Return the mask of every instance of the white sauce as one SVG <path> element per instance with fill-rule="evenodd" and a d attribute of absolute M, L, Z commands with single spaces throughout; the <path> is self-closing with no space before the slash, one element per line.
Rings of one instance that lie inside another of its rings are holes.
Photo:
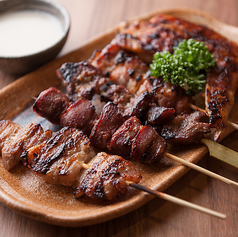
<path fill-rule="evenodd" d="M 48 13 L 42 11 L 34 10 L 20 10 L 22 11 L 11 12 L 0 15 L 0 55 L 5 57 L 10 56 L 14 56 L 18 57 L 39 52 L 51 46 L 55 43 L 61 38 L 63 34 L 63 30 L 59 20 L 54 16 Z"/>

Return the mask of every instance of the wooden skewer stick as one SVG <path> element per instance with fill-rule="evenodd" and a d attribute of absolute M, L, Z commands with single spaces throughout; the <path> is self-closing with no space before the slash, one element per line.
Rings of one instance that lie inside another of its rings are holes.
<path fill-rule="evenodd" d="M 148 188 L 139 184 L 129 181 L 126 181 L 127 184 L 132 187 L 137 189 L 154 195 L 163 199 L 174 203 L 182 206 L 191 208 L 204 213 L 214 216 L 219 218 L 224 219 L 226 218 L 226 215 L 212 210 L 195 204 L 189 202 L 161 192 L 154 190 Z"/>
<path fill-rule="evenodd" d="M 142 185 L 134 183 L 135 182 L 130 181 L 126 181 L 126 183 L 127 185 L 139 190 L 142 191 L 155 195 L 163 199 L 174 203 L 182 206 L 191 208 L 204 213 L 214 216 L 219 218 L 224 219 L 226 218 L 226 215 L 212 210 L 195 204 L 189 202 L 172 196 L 155 190 L 150 189 Z M 88 169 L 92 168 L 93 167 L 83 162 L 81 164 L 83 168 Z"/>
<path fill-rule="evenodd" d="M 167 152 L 165 152 L 164 155 L 165 156 L 169 158 L 186 166 L 193 169 L 198 171 L 213 178 L 217 179 L 228 184 L 233 185 L 236 187 L 238 187 L 238 183 L 236 182 L 219 175 L 201 167 L 185 160 L 178 157 Z"/>
<path fill-rule="evenodd" d="M 192 104 L 190 104 L 190 107 L 194 110 L 198 110 L 206 113 L 207 112 L 203 109 L 196 106 Z M 234 123 L 230 121 L 227 121 L 227 125 L 228 124 L 232 126 L 237 130 L 238 130 L 238 124 Z"/>

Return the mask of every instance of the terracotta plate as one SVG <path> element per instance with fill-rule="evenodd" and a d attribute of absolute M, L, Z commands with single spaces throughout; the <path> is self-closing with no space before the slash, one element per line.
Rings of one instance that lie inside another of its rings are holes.
<path fill-rule="evenodd" d="M 90 225 L 106 221 L 123 215 L 141 206 L 153 198 L 153 197 L 147 194 L 130 189 L 128 195 L 123 199 L 113 203 L 102 203 L 104 204 L 89 203 L 82 200 L 76 200 L 73 196 L 72 189 L 68 187 L 50 185 L 45 182 L 26 168 L 20 165 L 11 172 L 7 172 L 4 168 L 0 159 L 0 201 L 9 208 L 31 218 L 53 224 L 68 226 L 83 226 Z M 34 121 L 42 124 L 45 129 L 52 128 L 48 122 L 34 114 L 31 107 L 32 103 L 31 96 L 36 96 L 43 90 L 51 86 L 61 86 L 54 71 L 62 65 L 61 64 L 68 61 L 75 62 L 88 59 L 91 55 L 94 49 L 101 49 L 108 44 L 118 31 L 118 26 L 94 39 L 75 51 L 62 57 L 19 79 L 14 82 L 0 91 L 0 119 L 12 119 L 24 126 L 26 123 Z M 136 166 L 142 173 L 143 177 L 142 184 L 148 187 L 159 190 L 164 190 L 186 173 L 188 169 L 165 158 L 157 165 L 152 167 L 147 165 L 136 164 Z M 138 18 L 148 19 L 157 13 L 165 13 L 181 17 L 193 22 L 199 23 L 207 26 L 224 35 L 230 39 L 238 43 L 238 29 L 232 26 L 226 25 L 218 21 L 211 16 L 199 11 L 184 9 L 169 9 L 148 14 Z M 192 162 L 196 163 L 207 153 L 207 149 L 201 145 L 192 145 L 185 148 L 179 148 L 173 151 L 183 158 Z M 237 111 L 232 111 L 231 119 L 236 122 L 233 118 L 237 118 Z M 226 136 L 233 131 L 230 127 L 226 132 Z M 204 103 L 202 98 L 197 99 Z"/>

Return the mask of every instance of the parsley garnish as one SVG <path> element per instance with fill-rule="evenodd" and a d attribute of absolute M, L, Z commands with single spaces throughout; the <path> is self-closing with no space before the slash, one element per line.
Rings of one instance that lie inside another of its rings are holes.
<path fill-rule="evenodd" d="M 186 89 L 187 94 L 193 95 L 197 93 L 202 90 L 205 84 L 206 80 L 204 80 L 205 76 L 205 72 L 209 72 L 210 68 L 215 66 L 216 62 L 204 42 L 200 42 L 193 39 L 184 40 L 176 47 L 174 47 L 174 55 L 166 51 L 162 52 L 158 52 L 154 54 L 154 59 L 150 65 L 151 75 L 155 77 L 161 77 L 167 82 L 171 80 L 172 84 L 178 85 Z"/>

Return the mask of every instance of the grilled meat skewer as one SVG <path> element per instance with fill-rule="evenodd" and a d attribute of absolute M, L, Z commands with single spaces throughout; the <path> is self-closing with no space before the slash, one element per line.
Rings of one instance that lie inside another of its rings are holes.
<path fill-rule="evenodd" d="M 136 186 L 142 178 L 140 172 L 136 171 L 133 165 L 128 161 L 117 155 L 109 155 L 104 152 L 98 153 L 95 157 L 93 151 L 90 147 L 87 137 L 80 131 L 70 128 L 64 128 L 53 134 L 51 138 L 40 144 L 32 147 L 24 151 L 21 156 L 23 163 L 36 173 L 41 175 L 47 182 L 54 184 L 60 184 L 68 186 L 73 186 L 75 189 L 74 193 L 76 198 L 84 197 L 84 198 L 95 201 L 107 201 L 114 200 L 126 194 L 127 192 L 127 186 L 131 186 L 137 189 L 152 193 L 159 197 L 183 206 L 189 207 L 202 212 L 222 218 L 226 218 L 223 214 L 198 206 L 168 195 L 154 191 L 143 186 Z M 11 130 L 13 134 L 17 128 L 22 129 L 16 124 L 10 121 L 1 121 L 1 134 L 5 135 L 1 137 L 1 146 L 4 146 L 4 142 L 10 139 Z M 87 165 L 83 160 L 88 160 L 90 156 L 94 156 Z M 69 133 L 72 133 L 72 137 L 68 137 Z M 4 131 L 8 132 L 8 136 L 6 132 L 5 134 Z M 82 167 L 84 170 L 80 171 Z"/>
<path fill-rule="evenodd" d="M 29 124 L 22 128 L 17 124 L 7 120 L 0 121 L 1 137 L 1 151 L 3 156 L 5 153 L 4 167 L 8 170 L 12 169 L 21 159 L 24 165 L 28 167 L 35 173 L 43 177 L 46 182 L 53 184 L 57 184 L 74 187 L 76 199 L 82 196 L 94 200 L 113 200 L 126 194 L 127 190 L 127 181 L 138 183 L 142 177 L 139 171 L 136 171 L 132 163 L 116 155 L 109 155 L 104 152 L 96 154 L 88 138 L 83 132 L 73 128 L 64 127 L 58 131 L 53 133 L 49 131 L 44 132 L 40 125 Z M 81 172 L 84 167 L 88 168 L 87 172 Z M 18 144 L 17 150 L 13 138 Z M 27 131 L 27 139 L 23 132 Z M 12 164 L 10 169 L 8 163 Z M 90 165 L 85 164 L 90 161 Z"/>

